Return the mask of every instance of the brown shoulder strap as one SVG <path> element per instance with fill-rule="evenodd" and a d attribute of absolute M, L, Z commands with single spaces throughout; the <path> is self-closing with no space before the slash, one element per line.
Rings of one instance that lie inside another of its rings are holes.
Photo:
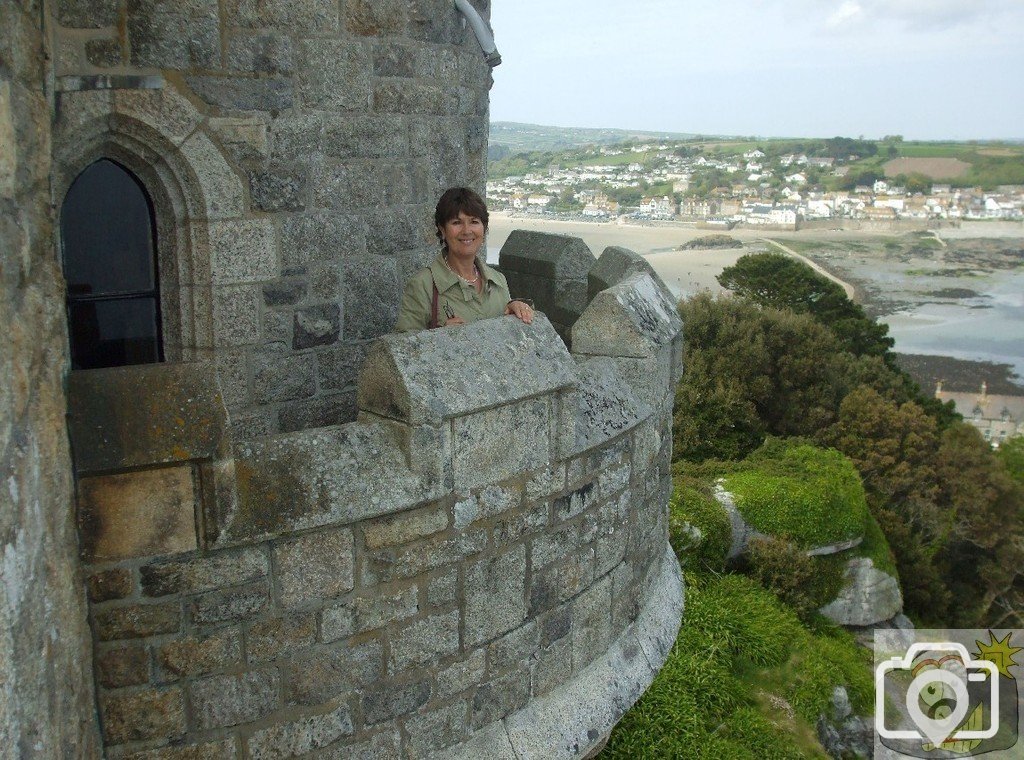
<path fill-rule="evenodd" d="M 440 327 L 438 316 L 438 307 L 439 293 L 436 284 L 432 281 L 432 297 L 431 318 L 427 328 L 434 329 Z"/>

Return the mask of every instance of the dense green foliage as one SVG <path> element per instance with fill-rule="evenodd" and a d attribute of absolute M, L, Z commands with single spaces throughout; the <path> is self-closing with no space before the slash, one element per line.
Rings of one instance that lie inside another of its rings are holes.
<path fill-rule="evenodd" d="M 840 542 L 863 536 L 867 511 L 864 491 L 858 474 L 848 459 L 838 452 L 805 445 L 778 448 L 769 455 L 758 452 L 749 459 L 753 464 L 725 477 L 724 488 L 734 495 L 737 507 L 744 518 L 755 529 L 776 537 L 786 537 L 805 549 Z"/>
<path fill-rule="evenodd" d="M 838 339 L 843 349 L 855 355 L 885 356 L 894 344 L 886 326 L 868 318 L 861 307 L 848 299 L 840 286 L 820 275 L 803 262 L 781 253 L 764 253 L 743 256 L 733 265 L 725 268 L 717 278 L 720 284 L 737 295 L 762 305 L 811 315 L 816 321 L 829 327 Z"/>
<path fill-rule="evenodd" d="M 828 713 L 833 687 L 845 685 L 855 710 L 864 715 L 871 712 L 870 655 L 841 630 L 825 626 L 816 633 L 802 626 L 795 613 L 752 580 L 738 575 L 692 575 L 687 575 L 687 604 L 684 623 L 666 663 L 647 692 L 615 728 L 602 758 L 720 758 L 760 760 L 764 758 L 824 758 L 812 730 L 819 714 Z"/>
<path fill-rule="evenodd" d="M 820 608 L 835 599 L 842 586 L 844 565 L 848 558 L 846 554 L 821 557 L 809 557 L 805 550 L 788 540 L 777 538 L 758 538 L 750 542 L 747 572 L 763 586 L 774 593 L 780 600 L 793 609 L 802 620 L 812 621 Z"/>
<path fill-rule="evenodd" d="M 669 538 L 682 565 L 704 571 L 720 571 L 724 568 L 725 560 L 731 541 L 731 527 L 725 511 L 710 493 L 710 489 L 685 478 L 676 477 L 673 496 L 669 505 Z"/>
<path fill-rule="evenodd" d="M 750 298 L 697 296 L 679 305 L 684 322 L 687 373 L 677 389 L 674 432 L 675 458 L 693 463 L 715 460 L 741 460 L 755 450 L 766 436 L 803 436 L 848 455 L 862 478 L 868 504 L 891 549 L 903 584 L 906 612 L 919 621 L 937 624 L 1023 624 L 1024 598 L 1024 489 L 1008 470 L 1014 455 L 996 456 L 974 429 L 963 423 L 950 407 L 925 396 L 879 344 L 858 355 L 849 330 L 834 328 L 846 320 L 871 322 L 844 304 L 830 286 L 812 270 L 777 279 L 782 293 L 772 292 L 772 272 L 791 270 L 774 259 L 769 267 L 744 267 L 742 289 Z M 871 335 L 857 326 L 853 334 Z M 807 294 L 824 294 L 824 298 L 806 298 Z"/>

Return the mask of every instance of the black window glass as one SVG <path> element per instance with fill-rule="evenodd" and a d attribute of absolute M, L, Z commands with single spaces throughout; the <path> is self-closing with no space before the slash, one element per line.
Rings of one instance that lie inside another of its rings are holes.
<path fill-rule="evenodd" d="M 161 352 L 158 279 L 155 250 L 155 235 L 151 202 L 143 187 L 133 175 L 115 162 L 103 159 L 89 166 L 72 184 L 61 208 L 61 232 L 63 263 L 68 298 L 67 307 L 73 369 L 84 369 L 161 361 Z"/>

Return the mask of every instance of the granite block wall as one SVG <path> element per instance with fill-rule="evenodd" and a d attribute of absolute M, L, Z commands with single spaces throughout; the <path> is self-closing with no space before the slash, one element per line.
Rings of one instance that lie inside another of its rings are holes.
<path fill-rule="evenodd" d="M 368 2 L 361 0 L 194 0 L 170 3 L 151 0 L 51 0 L 46 3 L 55 55 L 54 192 L 59 202 L 77 175 L 100 156 L 119 162 L 139 177 L 152 197 L 157 223 L 165 352 L 169 362 L 213 361 L 218 369 L 234 437 L 240 440 L 354 420 L 356 373 L 370 341 L 391 329 L 406 279 L 437 252 L 430 221 L 436 199 L 449 185 L 484 187 L 490 71 L 474 35 L 450 1 Z M 487 1 L 476 3 L 486 16 Z"/>
<path fill-rule="evenodd" d="M 0 325 L 0 503 L 0 753 L 14 757 L 98 757 L 98 738 L 91 681 L 91 653 L 74 527 L 71 464 L 65 430 L 63 380 L 67 370 L 65 325 L 61 276 L 54 262 L 52 246 L 53 215 L 50 203 L 50 104 L 46 92 L 45 44 L 38 2 L 0 0 Z"/>

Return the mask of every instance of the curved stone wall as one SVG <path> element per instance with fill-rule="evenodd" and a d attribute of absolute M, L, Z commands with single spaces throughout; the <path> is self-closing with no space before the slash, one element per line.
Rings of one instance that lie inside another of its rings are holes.
<path fill-rule="evenodd" d="M 170 758 L 169 742 L 220 757 L 352 756 L 577 757 L 594 748 L 652 680 L 674 640 L 682 609 L 680 572 L 667 543 L 672 390 L 680 372 L 681 323 L 651 275 L 626 272 L 626 278 L 596 296 L 574 325 L 572 355 L 542 314 L 531 327 L 507 317 L 452 329 L 382 337 L 370 351 L 360 378 L 360 417 L 353 423 L 238 443 L 226 460 L 221 432 L 197 445 L 150 446 L 150 456 L 160 467 L 109 474 L 118 445 L 107 445 L 80 479 L 81 513 L 92 516 L 83 530 L 99 531 L 88 571 L 102 729 L 111 757 L 152 750 Z M 151 508 L 176 527 L 152 538 L 157 542 L 192 529 L 193 549 L 159 543 L 156 551 L 128 542 L 118 557 L 118 516 L 146 501 L 150 475 L 192 471 L 174 503 Z M 118 417 L 103 438 L 147 441 L 155 423 L 146 413 L 115 412 L 118 383 L 137 383 L 135 368 L 78 374 L 112 390 L 90 410 L 93 418 Z M 216 393 L 201 398 L 181 379 L 169 385 L 215 416 Z M 73 442 L 95 423 L 79 418 L 72 424 Z"/>

